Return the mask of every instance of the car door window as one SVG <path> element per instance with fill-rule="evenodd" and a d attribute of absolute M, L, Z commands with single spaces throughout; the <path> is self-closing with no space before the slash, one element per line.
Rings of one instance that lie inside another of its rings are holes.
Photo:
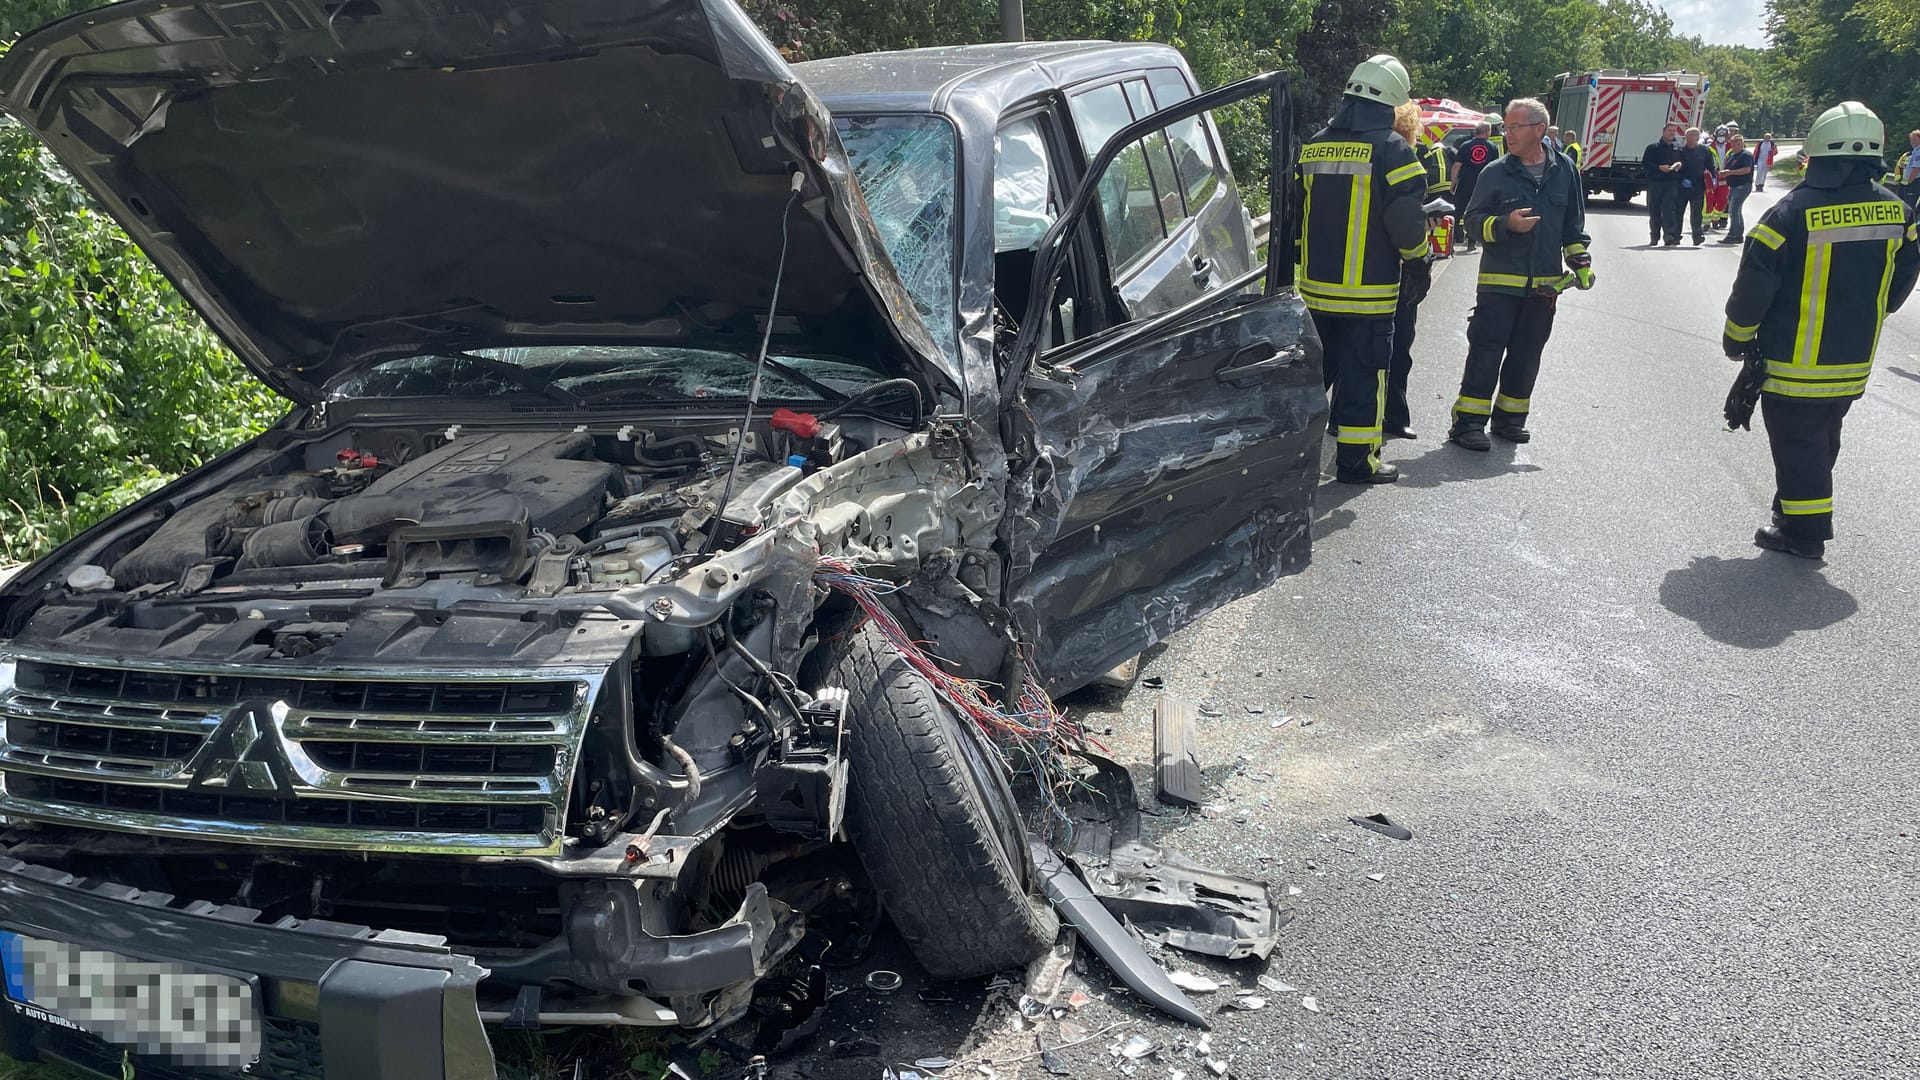
<path fill-rule="evenodd" d="M 1116 274 L 1148 254 L 1167 235 L 1149 169 L 1146 150 L 1140 142 L 1126 147 L 1100 181 L 1098 201 L 1109 258 Z M 1134 119 L 1125 92 L 1119 84 L 1108 84 L 1077 94 L 1071 99 L 1073 118 L 1087 153 L 1094 153 Z"/>
<path fill-rule="evenodd" d="M 1210 200 L 1221 186 L 1223 173 L 1205 124 L 1200 118 L 1194 117 L 1174 124 L 1165 129 L 1179 182 L 1190 214 Z M 1192 96 L 1192 91 L 1182 73 L 1172 69 L 1156 68 L 1146 74 L 1156 108 L 1166 109 Z"/>
<path fill-rule="evenodd" d="M 1009 124 L 995 134 L 994 229 L 996 254 L 1035 248 L 1057 215 L 1046 144 L 1038 117 L 1029 117 Z"/>

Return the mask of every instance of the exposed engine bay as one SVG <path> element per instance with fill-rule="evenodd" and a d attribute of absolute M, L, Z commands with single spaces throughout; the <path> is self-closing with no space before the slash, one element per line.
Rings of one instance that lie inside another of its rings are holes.
<path fill-rule="evenodd" d="M 480 1012 L 494 1022 L 714 1025 L 743 1015 L 758 984 L 802 942 L 811 961 L 851 948 L 878 924 L 880 903 L 846 846 L 845 689 L 794 680 L 834 604 L 812 578 L 821 551 L 873 565 L 948 567 L 938 592 L 964 591 L 957 569 L 984 587 L 997 504 L 976 485 L 950 427 L 907 435 L 871 418 L 835 423 L 781 409 L 755 430 L 358 427 L 311 435 L 280 431 L 202 476 L 171 511 L 131 517 L 9 618 L 8 729 L 0 757 L 8 854 L 145 889 L 259 909 L 263 919 L 330 919 L 443 938 L 490 969 Z M 71 834 L 73 823 L 137 835 Z M 806 856 L 807 873 L 780 870 Z"/>

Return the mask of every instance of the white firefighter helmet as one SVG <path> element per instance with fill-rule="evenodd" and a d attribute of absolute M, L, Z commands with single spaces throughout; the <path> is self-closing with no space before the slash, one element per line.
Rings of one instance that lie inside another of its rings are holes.
<path fill-rule="evenodd" d="M 1809 130 L 1804 149 L 1807 157 L 1881 156 L 1884 139 L 1884 126 L 1878 115 L 1858 101 L 1848 101 L 1828 109 L 1819 116 Z"/>
<path fill-rule="evenodd" d="M 1410 99 L 1410 78 L 1404 65 L 1391 55 L 1377 54 L 1362 62 L 1354 69 L 1345 87 L 1344 94 L 1396 107 Z"/>

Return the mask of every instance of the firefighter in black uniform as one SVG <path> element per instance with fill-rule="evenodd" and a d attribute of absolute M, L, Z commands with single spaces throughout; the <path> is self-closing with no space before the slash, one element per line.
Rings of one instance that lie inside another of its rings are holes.
<path fill-rule="evenodd" d="M 1543 352 L 1551 332 L 1559 292 L 1569 285 L 1587 289 L 1595 282 L 1584 223 L 1584 184 L 1568 160 L 1542 143 L 1548 115 L 1544 105 L 1531 98 L 1511 102 L 1506 112 L 1507 152 L 1481 174 L 1463 228 L 1488 244 L 1479 267 L 1477 298 L 1467 331 L 1469 348 L 1449 440 L 1477 452 L 1491 449 L 1486 429 L 1490 418 L 1494 435 L 1518 444 L 1531 439 L 1525 424 Z M 1562 259 L 1571 274 L 1561 271 Z"/>
<path fill-rule="evenodd" d="M 1865 389 L 1885 315 L 1900 308 L 1920 276 L 1920 235 L 1912 211 L 1876 180 L 1884 170 L 1882 121 L 1860 102 L 1846 102 L 1822 114 L 1810 129 L 1804 148 L 1809 160 L 1804 181 L 1772 207 L 1750 232 L 1726 312 L 1723 346 L 1728 357 L 1765 365 L 1759 398 L 1777 475 L 1772 522 L 1754 535 L 1757 546 L 1810 559 L 1821 558 L 1832 533 L 1832 471 L 1839 450 L 1842 419 Z"/>
<path fill-rule="evenodd" d="M 1336 479 L 1346 483 L 1388 483 L 1398 479 L 1398 469 L 1379 460 L 1394 321 L 1405 261 L 1411 274 L 1426 273 L 1428 248 L 1423 203 L 1427 174 L 1410 144 L 1393 130 L 1394 109 L 1409 98 L 1409 80 L 1404 66 L 1391 56 L 1377 55 L 1356 66 L 1330 125 L 1302 146 L 1294 192 L 1302 207 L 1300 295 L 1310 310 L 1323 345 L 1326 374 L 1332 390 L 1330 425 L 1337 440 Z"/>

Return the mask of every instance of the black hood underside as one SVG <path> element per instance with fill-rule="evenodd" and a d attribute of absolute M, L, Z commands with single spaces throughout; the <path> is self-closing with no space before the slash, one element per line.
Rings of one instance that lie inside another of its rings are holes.
<path fill-rule="evenodd" d="M 794 170 L 806 175 L 789 227 L 790 245 L 776 331 L 787 349 L 813 349 L 937 386 L 936 351 L 879 244 L 824 110 L 731 0 L 269 0 L 243 4 L 134 1 L 57 22 L 23 40 L 0 63 L 0 104 L 36 130 L 267 382 L 296 399 L 313 400 L 320 384 L 373 358 L 422 349 L 565 340 L 677 340 L 720 332 L 754 342 L 769 303 Z"/>

